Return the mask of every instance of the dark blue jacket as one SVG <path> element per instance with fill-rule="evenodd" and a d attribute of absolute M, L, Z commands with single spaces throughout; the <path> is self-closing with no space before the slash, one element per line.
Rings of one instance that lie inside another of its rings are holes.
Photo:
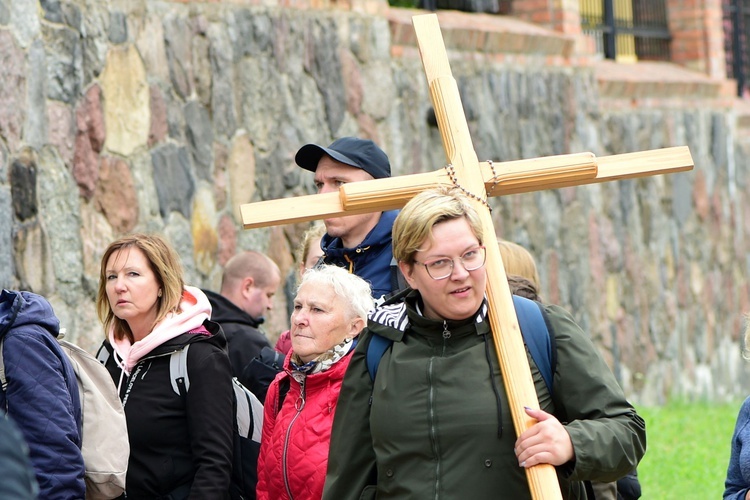
<path fill-rule="evenodd" d="M 332 237 L 326 234 L 322 237 L 321 246 L 324 253 L 323 262 L 347 268 L 350 272 L 364 279 L 370 283 L 372 290 L 372 297 L 378 299 L 382 296 L 390 293 L 394 290 L 395 268 L 391 270 L 392 252 L 392 226 L 399 211 L 395 210 L 383 212 L 377 224 L 356 248 L 343 248 L 341 239 Z"/>
<path fill-rule="evenodd" d="M 228 352 L 232 369 L 232 373 L 245 387 L 249 387 L 248 381 L 243 379 L 243 372 L 253 359 L 259 356 L 264 347 L 271 347 L 268 338 L 259 328 L 261 323 L 241 309 L 228 299 L 217 293 L 204 289 L 203 291 L 206 295 L 212 307 L 211 320 L 219 324 L 224 332 L 228 346 Z"/>
<path fill-rule="evenodd" d="M 7 383 L 6 391 L 0 390 L 0 405 L 15 421 L 28 445 L 31 460 L 39 487 L 39 497 L 48 500 L 85 498 L 84 465 L 81 453 L 81 408 L 76 378 L 68 358 L 62 351 L 56 339 L 59 333 L 59 322 L 47 300 L 33 293 L 3 290 L 0 296 L 0 336 Z"/>
<path fill-rule="evenodd" d="M 750 487 L 750 397 L 748 397 L 742 405 L 738 415 L 731 443 L 731 451 L 725 483 L 725 490 L 723 494 L 723 499 L 728 500 L 744 500 Z"/>

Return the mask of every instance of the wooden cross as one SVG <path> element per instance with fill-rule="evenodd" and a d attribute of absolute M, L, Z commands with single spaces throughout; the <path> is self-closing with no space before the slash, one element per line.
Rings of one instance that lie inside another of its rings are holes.
<path fill-rule="evenodd" d="M 248 204 L 240 207 L 245 229 L 401 208 L 416 193 L 440 184 L 456 184 L 473 195 L 472 202 L 479 213 L 484 231 L 487 256 L 487 295 L 490 307 L 489 318 L 516 433 L 521 433 L 536 422 L 525 414 L 523 407 L 539 408 L 533 381 L 502 261 L 490 212 L 484 203 L 488 195 L 503 195 L 690 170 L 694 164 L 687 146 L 598 158 L 590 153 L 585 153 L 500 163 L 479 162 L 473 148 L 456 81 L 453 77 L 436 15 L 428 14 L 412 17 L 420 52 L 448 163 L 447 167 L 435 172 L 344 184 L 338 193 L 319 194 Z M 554 466 L 544 464 L 525 470 L 533 499 L 560 499 L 561 495 Z"/>

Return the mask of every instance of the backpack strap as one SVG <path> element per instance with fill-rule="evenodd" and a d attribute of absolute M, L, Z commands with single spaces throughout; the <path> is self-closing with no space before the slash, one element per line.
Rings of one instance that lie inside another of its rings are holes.
<path fill-rule="evenodd" d="M 249 395 L 249 391 L 240 383 L 236 377 L 233 377 L 232 380 L 234 396 L 234 409 L 236 420 L 235 425 L 240 435 L 247 438 L 255 436 L 254 422 L 254 418 L 251 399 Z"/>
<path fill-rule="evenodd" d="M 392 345 L 393 341 L 376 333 L 372 333 L 366 354 L 366 365 L 372 381 L 374 381 L 376 376 L 380 360 L 384 354 Z"/>
<path fill-rule="evenodd" d="M 525 343 L 546 384 L 548 390 L 552 396 L 553 380 L 553 375 L 556 368 L 556 345 L 553 349 L 554 339 L 547 325 L 546 319 L 543 315 L 540 305 L 536 302 L 513 294 L 513 301 L 522 335 Z"/>
<path fill-rule="evenodd" d="M 110 352 L 109 351 L 106 347 L 104 343 L 100 346 L 100 347 L 96 354 L 96 358 L 102 365 L 106 365 L 108 361 L 110 356 Z"/>
<path fill-rule="evenodd" d="M 187 355 L 190 344 L 187 344 L 184 348 L 174 352 L 170 356 L 170 377 L 173 389 L 175 393 L 181 396 L 186 396 L 190 383 L 187 368 Z"/>
<path fill-rule="evenodd" d="M 532 357 L 540 372 L 552 397 L 553 375 L 556 369 L 556 345 L 552 330 L 538 303 L 513 294 L 513 301 L 524 342 L 527 346 Z M 390 348 L 393 341 L 372 332 L 371 338 L 366 353 L 366 363 L 371 380 L 375 380 L 379 363 L 386 350 Z"/>

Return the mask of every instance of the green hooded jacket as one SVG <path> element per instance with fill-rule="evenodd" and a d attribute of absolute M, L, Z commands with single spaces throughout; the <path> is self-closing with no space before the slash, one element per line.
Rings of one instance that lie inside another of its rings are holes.
<path fill-rule="evenodd" d="M 418 311 L 419 293 L 411 292 L 403 302 L 384 305 L 373 312 L 353 356 L 342 386 L 333 428 L 323 500 L 372 499 L 524 499 L 531 498 L 524 470 L 519 466 L 513 450 L 516 437 L 487 318 L 486 301 L 474 317 L 458 322 L 425 319 Z M 575 323 L 566 310 L 550 305 L 542 307 L 555 335 L 557 358 L 552 399 L 538 370 L 527 352 L 541 408 L 557 417 L 564 424 L 574 447 L 575 459 L 557 468 L 563 498 L 586 498 L 582 480 L 612 481 L 626 474 L 638 464 L 646 449 L 645 423 L 627 401 L 616 379 L 587 335 Z M 394 342 L 381 358 L 374 384 L 366 368 L 366 353 L 372 331 Z"/>

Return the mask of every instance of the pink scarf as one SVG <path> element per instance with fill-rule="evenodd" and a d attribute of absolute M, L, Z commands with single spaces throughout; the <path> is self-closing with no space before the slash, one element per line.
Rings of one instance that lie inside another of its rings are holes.
<path fill-rule="evenodd" d="M 129 375 L 138 361 L 148 354 L 154 349 L 167 341 L 184 333 L 199 330 L 205 320 L 210 318 L 212 309 L 207 297 L 201 290 L 195 287 L 185 286 L 179 308 L 180 313 L 170 313 L 161 321 L 155 327 L 146 337 L 132 344 L 128 338 L 124 337 L 120 340 L 114 339 L 113 326 L 108 333 L 108 338 L 113 348 L 118 366 Z"/>

